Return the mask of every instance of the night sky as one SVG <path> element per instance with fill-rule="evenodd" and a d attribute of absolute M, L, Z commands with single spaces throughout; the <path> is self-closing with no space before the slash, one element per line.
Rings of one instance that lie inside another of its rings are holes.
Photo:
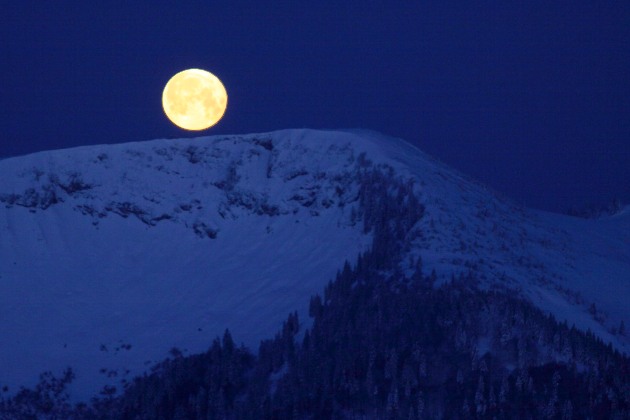
<path fill-rule="evenodd" d="M 0 156 L 14 156 L 38 151 L 84 145 L 218 134 L 239 134 L 289 128 L 366 128 L 409 140 L 428 153 L 523 204 L 560 212 L 571 206 L 603 204 L 616 197 L 630 204 L 630 1 L 404 1 L 364 1 L 342 2 L 316 1 L 231 1 L 102 1 L 16 1 L 0 5 Z M 160 105 L 163 86 L 174 73 L 193 66 L 214 72 L 224 82 L 230 98 L 226 115 L 216 126 L 199 134 L 180 130 L 167 120 Z"/>

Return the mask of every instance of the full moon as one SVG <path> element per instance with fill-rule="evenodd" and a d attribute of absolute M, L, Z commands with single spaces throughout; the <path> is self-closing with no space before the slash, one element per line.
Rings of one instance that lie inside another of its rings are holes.
<path fill-rule="evenodd" d="M 167 83 L 163 91 L 162 102 L 165 114 L 176 125 L 187 130 L 204 130 L 216 124 L 223 117 L 227 104 L 227 93 L 225 87 L 217 77 L 208 71 L 197 69 L 188 69 L 175 74 Z"/>

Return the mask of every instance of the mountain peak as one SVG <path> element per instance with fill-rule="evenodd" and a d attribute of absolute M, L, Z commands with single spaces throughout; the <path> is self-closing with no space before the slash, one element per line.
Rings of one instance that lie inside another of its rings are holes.
<path fill-rule="evenodd" d="M 410 272 L 413 262 L 421 259 L 426 272 L 436 271 L 439 284 L 474 270 L 482 288 L 512 290 L 560 319 L 592 331 L 621 349 L 627 349 L 628 339 L 614 334 L 614 327 L 630 315 L 621 297 L 630 295 L 627 275 L 630 270 L 630 238 L 611 221 L 595 226 L 582 220 L 523 209 L 427 155 L 409 143 L 372 132 L 357 130 L 326 131 L 295 129 L 265 133 L 150 141 L 49 151 L 0 161 L 0 176 L 6 181 L 0 187 L 0 316 L 7 321 L 0 326 L 0 340 L 17 344 L 0 349 L 4 382 L 12 388 L 34 382 L 39 372 L 74 366 L 79 387 L 90 397 L 102 384 L 137 373 L 175 347 L 192 352 L 203 350 L 228 327 L 237 341 L 252 345 L 274 333 L 287 314 L 297 309 L 304 321 L 309 296 L 317 294 L 342 266 L 370 248 L 373 233 L 356 216 L 362 191 L 381 175 L 409 188 L 422 206 L 424 215 L 414 228 L 400 270 Z M 598 311 L 588 311 L 594 302 Z"/>

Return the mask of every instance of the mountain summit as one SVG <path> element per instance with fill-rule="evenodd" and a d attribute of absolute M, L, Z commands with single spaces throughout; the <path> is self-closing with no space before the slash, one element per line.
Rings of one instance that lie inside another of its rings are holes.
<path fill-rule="evenodd" d="M 72 366 L 77 376 L 75 391 L 78 398 L 90 397 L 105 384 L 125 382 L 171 352 L 200 352 L 228 327 L 237 341 L 253 347 L 279 329 L 287 314 L 296 310 L 304 321 L 310 296 L 320 292 L 342 267 L 369 249 L 374 232 L 365 211 L 371 207 L 364 190 L 375 182 L 374 174 L 394 180 L 418 201 L 400 195 L 401 205 L 413 206 L 423 218 L 414 218 L 398 271 L 411 273 L 420 260 L 425 273 L 435 271 L 436 286 L 473 272 L 481 289 L 509 291 L 569 324 L 591 332 L 624 352 L 630 348 L 630 339 L 618 327 L 630 319 L 626 298 L 630 295 L 630 214 L 627 210 L 613 217 L 587 220 L 525 209 L 432 158 L 406 142 L 365 131 L 284 130 L 271 133 L 163 140 L 49 151 L 0 161 L 0 380 L 13 391 L 20 385 L 34 385 L 40 372 Z"/>

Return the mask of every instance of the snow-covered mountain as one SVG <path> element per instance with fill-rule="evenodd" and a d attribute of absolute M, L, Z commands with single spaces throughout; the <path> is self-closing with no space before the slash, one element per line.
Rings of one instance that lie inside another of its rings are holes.
<path fill-rule="evenodd" d="M 630 349 L 629 336 L 616 333 L 622 320 L 630 320 L 630 209 L 608 218 L 586 220 L 524 209 L 431 158 L 404 141 L 362 131 L 285 130 L 272 133 L 153 141 L 52 151 L 0 160 L 0 386 L 32 385 L 40 372 L 72 366 L 78 376 L 73 388 L 78 399 L 92 396 L 102 385 L 132 378 L 175 347 L 190 352 L 202 351 L 228 327 L 235 339 L 255 349 L 259 340 L 272 336 L 290 311 L 297 310 L 305 322 L 309 296 L 319 292 L 347 260 L 352 261 L 370 246 L 371 236 L 355 218 L 362 167 L 378 167 L 390 175 L 411 183 L 425 210 L 407 260 L 421 256 L 425 271 L 435 270 L 440 282 L 473 270 L 481 277 L 481 287 L 514 291 L 568 323 L 592 331 L 624 352 Z"/>

